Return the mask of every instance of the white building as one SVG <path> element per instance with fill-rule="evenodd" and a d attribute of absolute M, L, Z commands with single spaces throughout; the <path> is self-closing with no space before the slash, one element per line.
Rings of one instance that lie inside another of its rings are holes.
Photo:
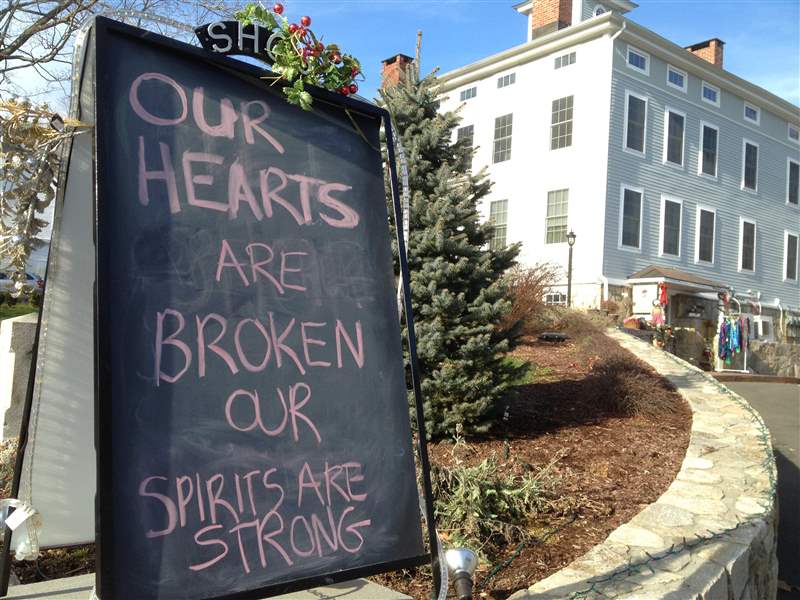
<path fill-rule="evenodd" d="M 800 108 L 724 70 L 722 40 L 712 39 L 685 49 L 622 16 L 637 6 L 626 0 L 527 0 L 514 7 L 529 19 L 528 42 L 441 75 L 442 110 L 460 110 L 462 121 L 456 137 L 471 137 L 474 149 L 473 171 L 486 166 L 495 185 L 482 211 L 497 224 L 494 244 L 523 242 L 522 263 L 552 262 L 567 267 L 567 231 L 574 230 L 573 304 L 590 307 L 634 293 L 634 311 L 649 316 L 659 282 L 666 285 L 670 298 L 668 320 L 679 325 L 684 318 L 716 323 L 717 293 L 724 290 L 739 299 L 727 308 L 750 316 L 755 335 L 771 339 L 775 328 L 783 335 L 800 337 L 800 287 L 798 283 L 798 237 L 800 233 Z M 566 275 L 550 300 L 565 301 Z"/>

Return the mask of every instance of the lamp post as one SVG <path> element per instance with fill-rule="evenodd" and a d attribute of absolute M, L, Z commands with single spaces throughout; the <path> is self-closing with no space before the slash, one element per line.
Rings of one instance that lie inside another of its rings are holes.
<path fill-rule="evenodd" d="M 571 307 L 572 277 L 572 269 L 573 249 L 576 239 L 576 235 L 571 229 L 566 237 L 569 248 L 568 261 L 568 274 L 567 297 L 567 304 L 568 308 Z"/>

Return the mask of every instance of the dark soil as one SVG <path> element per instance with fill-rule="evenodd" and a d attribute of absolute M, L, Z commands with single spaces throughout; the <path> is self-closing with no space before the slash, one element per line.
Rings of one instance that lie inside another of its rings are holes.
<path fill-rule="evenodd" d="M 492 568 L 511 558 L 519 543 L 494 546 L 492 564 L 482 564 L 476 574 L 476 597 L 503 599 L 559 570 L 592 548 L 646 506 L 656 500 L 674 480 L 686 452 L 692 416 L 687 405 L 666 381 L 600 331 L 579 323 L 566 332 L 572 337 L 566 343 L 530 342 L 515 353 L 537 366 L 534 382 L 520 387 L 518 396 L 509 403 L 508 417 L 491 436 L 469 439 L 466 460 L 478 462 L 492 453 L 505 459 L 504 466 L 517 472 L 529 465 L 541 467 L 556 458 L 557 494 L 550 510 L 538 515 L 527 525 L 533 536 L 512 562 L 491 576 Z M 431 598 L 432 582 L 429 568 L 381 575 L 373 580 L 418 599 Z M 446 468 L 454 459 L 453 444 L 447 441 L 429 445 L 432 463 Z M 623 411 L 639 413 L 628 417 Z"/>

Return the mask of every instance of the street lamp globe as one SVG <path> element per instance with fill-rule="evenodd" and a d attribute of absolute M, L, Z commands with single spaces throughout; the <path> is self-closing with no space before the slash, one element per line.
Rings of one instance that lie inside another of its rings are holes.
<path fill-rule="evenodd" d="M 566 237 L 567 237 L 567 242 L 570 247 L 571 247 L 575 244 L 576 238 L 576 234 L 571 230 L 570 230 Z"/>

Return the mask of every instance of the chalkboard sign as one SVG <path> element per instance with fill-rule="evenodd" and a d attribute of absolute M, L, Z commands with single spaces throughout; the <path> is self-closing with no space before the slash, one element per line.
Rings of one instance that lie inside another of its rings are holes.
<path fill-rule="evenodd" d="M 405 383 L 379 139 L 383 110 L 318 90 L 312 113 L 292 106 L 250 66 L 100 18 L 96 24 L 97 279 L 98 587 L 102 600 L 193 599 L 259 597 L 425 562 Z"/>

